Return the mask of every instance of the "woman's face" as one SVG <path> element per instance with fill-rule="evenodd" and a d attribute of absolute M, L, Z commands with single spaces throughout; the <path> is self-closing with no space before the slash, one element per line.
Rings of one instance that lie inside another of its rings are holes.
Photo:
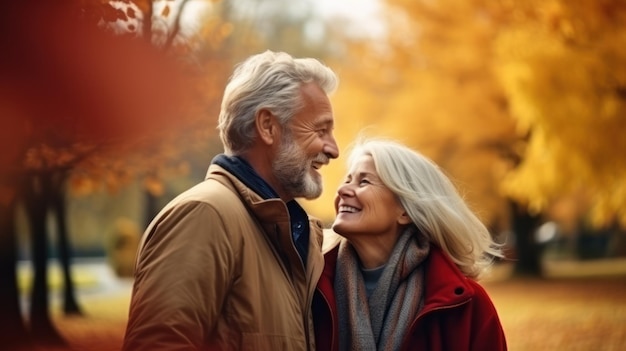
<path fill-rule="evenodd" d="M 400 226 L 410 223 L 409 218 L 393 192 L 383 184 L 376 171 L 373 158 L 369 155 L 364 155 L 357 159 L 349 171 L 343 184 L 339 187 L 335 201 L 336 218 L 332 226 L 334 231 L 350 240 L 365 236 L 388 236 L 394 239 L 398 236 Z"/>

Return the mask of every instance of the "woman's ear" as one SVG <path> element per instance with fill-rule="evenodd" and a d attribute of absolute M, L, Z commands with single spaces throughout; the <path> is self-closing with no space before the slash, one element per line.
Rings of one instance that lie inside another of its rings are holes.
<path fill-rule="evenodd" d="M 278 128 L 275 117 L 269 110 L 265 109 L 260 109 L 257 113 L 255 117 L 255 122 L 258 134 L 260 138 L 265 144 L 270 145 L 274 144 L 279 136 L 278 132 Z"/>
<path fill-rule="evenodd" d="M 406 225 L 410 223 L 412 223 L 412 221 L 411 219 L 406 212 L 402 212 L 402 213 L 398 218 L 398 223 L 401 225 Z"/>

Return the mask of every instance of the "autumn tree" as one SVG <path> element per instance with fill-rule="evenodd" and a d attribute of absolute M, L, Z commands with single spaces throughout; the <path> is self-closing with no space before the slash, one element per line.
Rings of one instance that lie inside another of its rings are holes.
<path fill-rule="evenodd" d="M 179 61 L 186 86 L 182 95 L 184 109 L 176 113 L 177 124 L 175 128 L 144 140 L 137 140 L 133 148 L 142 152 L 129 156 L 128 150 L 122 150 L 126 162 L 118 162 L 119 157 L 107 157 L 111 162 L 105 162 L 101 159 L 91 161 L 89 167 L 81 167 L 81 172 L 74 172 L 71 181 L 77 193 L 89 193 L 101 187 L 108 191 L 116 191 L 131 179 L 140 178 L 145 190 L 145 216 L 142 225 L 148 225 L 160 207 L 159 198 L 163 195 L 166 180 L 189 172 L 192 166 L 189 161 L 189 154 L 205 153 L 212 149 L 211 140 L 215 138 L 215 123 L 209 123 L 218 118 L 207 120 L 207 116 L 217 116 L 221 92 L 232 64 L 232 55 L 224 43 L 231 35 L 232 27 L 228 14 L 222 10 L 226 5 L 219 1 L 126 0 L 109 3 L 104 12 L 90 11 L 95 14 L 103 16 L 108 22 L 107 29 L 119 35 L 128 36 L 144 41 Z"/>
<path fill-rule="evenodd" d="M 372 42 L 358 42 L 348 47 L 346 58 L 340 65 L 342 86 L 335 99 L 337 115 L 350 117 L 350 123 L 358 128 L 369 127 L 366 133 L 394 137 L 418 149 L 437 161 L 454 179 L 483 220 L 497 233 L 507 227 L 508 212 L 505 201 L 493 185 L 497 183 L 506 165 L 488 144 L 497 142 L 508 145 L 516 142 L 514 124 L 508 116 L 506 99 L 491 68 L 490 44 L 494 35 L 494 25 L 487 19 L 481 19 L 475 2 L 449 0 L 436 2 L 386 1 L 380 12 L 387 30 Z M 354 138 L 354 128 L 349 128 L 352 135 L 345 138 L 344 145 Z M 346 129 L 337 127 L 337 134 Z"/>
<path fill-rule="evenodd" d="M 626 162 L 621 151 L 626 149 L 626 140 L 622 136 L 626 130 L 624 119 L 626 112 L 626 50 L 622 44 L 626 36 L 626 5 L 623 1 L 603 0 L 599 1 L 534 1 L 517 4 L 508 11 L 518 14 L 507 29 L 500 33 L 495 44 L 498 72 L 510 102 L 512 114 L 518 122 L 519 129 L 531 135 L 520 166 L 506 178 L 503 185 L 504 191 L 526 202 L 534 210 L 544 209 L 561 196 L 584 191 L 591 205 L 591 221 L 600 227 L 618 223 L 626 227 Z"/>
<path fill-rule="evenodd" d="M 351 105 L 349 111 L 366 117 L 375 128 L 376 133 L 396 137 L 421 150 L 433 158 L 449 172 L 466 194 L 468 200 L 494 232 L 511 227 L 516 232 L 516 271 L 540 276 L 542 270 L 540 246 L 533 237 L 537 226 L 553 212 L 551 208 L 567 198 L 584 199 L 571 214 L 577 217 L 584 213 L 583 204 L 591 203 L 591 217 L 597 225 L 623 222 L 624 216 L 624 159 L 617 150 L 623 149 L 624 81 L 623 65 L 624 5 L 617 1 L 558 1 L 508 2 L 443 0 L 435 2 L 422 1 L 389 0 L 384 2 L 387 35 L 375 45 L 352 47 L 359 64 L 349 61 L 342 75 L 342 94 L 361 94 L 363 103 Z M 361 83 L 346 93 L 346 77 L 353 78 Z M 337 110 L 351 104 L 339 100 Z"/>
<path fill-rule="evenodd" d="M 175 30 L 162 41 L 140 40 L 133 32 L 132 24 L 121 34 L 100 24 L 140 17 L 144 31 L 155 2 L 145 2 L 149 10 L 140 16 L 133 7 L 119 8 L 108 2 L 66 2 L 50 4 L 36 4 L 24 1 L 7 7 L 3 13 L 0 47 L 6 48 L 0 62 L 1 78 L 0 111 L 3 123 L 2 148 L 12 151 L 2 154 L 0 193 L 2 212 L 1 292 L 0 301 L 3 311 L 0 321 L 2 337 L 8 347 L 26 342 L 25 334 L 31 333 L 37 341 L 49 343 L 64 343 L 49 317 L 47 274 L 47 239 L 46 215 L 51 210 L 56 216 L 59 235 L 66 235 L 64 196 L 68 178 L 79 184 L 99 173 L 104 178 L 119 177 L 113 184 L 132 177 L 119 161 L 133 150 L 159 142 L 173 140 L 175 132 L 193 123 L 183 123 L 207 107 L 200 101 L 214 95 L 205 81 L 184 79 L 199 74 L 190 72 L 192 65 L 173 61 L 187 53 L 186 49 L 174 45 L 178 37 Z M 28 215 L 33 249 L 34 282 L 28 321 L 22 321 L 15 277 L 15 207 L 22 202 Z M 167 17 L 167 4 L 157 16 Z M 147 170 L 149 163 L 143 163 L 136 169 Z M 181 49 L 174 55 L 167 47 Z M 120 1 L 115 4 L 135 5 L 127 1 Z M 67 250 L 62 256 L 69 257 Z"/>

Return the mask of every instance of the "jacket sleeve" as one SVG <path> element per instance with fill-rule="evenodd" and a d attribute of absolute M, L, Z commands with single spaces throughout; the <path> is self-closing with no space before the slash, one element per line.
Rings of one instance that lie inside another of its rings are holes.
<path fill-rule="evenodd" d="M 505 335 L 495 307 L 487 293 L 480 285 L 476 284 L 474 287 L 476 294 L 474 297 L 475 311 L 473 315 L 472 328 L 472 343 L 471 350 L 479 351 L 483 350 L 498 351 L 506 351 L 507 347 Z"/>
<path fill-rule="evenodd" d="M 159 217 L 146 235 L 149 235 L 138 257 L 135 274 L 135 279 L 129 313 L 129 318 L 123 345 L 123 351 L 160 350 L 200 350 L 204 342 L 209 339 L 219 317 L 226 293 L 231 285 L 235 264 L 233 248 L 229 239 L 222 219 L 209 204 L 198 202 L 189 202 L 174 207 Z"/>

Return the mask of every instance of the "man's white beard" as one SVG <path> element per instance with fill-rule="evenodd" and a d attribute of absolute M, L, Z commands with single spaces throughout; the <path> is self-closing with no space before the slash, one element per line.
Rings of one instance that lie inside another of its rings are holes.
<path fill-rule="evenodd" d="M 294 197 L 303 197 L 307 199 L 314 199 L 320 196 L 322 191 L 322 186 L 321 179 L 314 179 L 311 173 L 313 159 L 307 159 L 302 149 L 290 138 L 284 138 L 281 144 L 281 147 L 273 163 L 273 173 L 283 187 L 285 191 Z"/>

